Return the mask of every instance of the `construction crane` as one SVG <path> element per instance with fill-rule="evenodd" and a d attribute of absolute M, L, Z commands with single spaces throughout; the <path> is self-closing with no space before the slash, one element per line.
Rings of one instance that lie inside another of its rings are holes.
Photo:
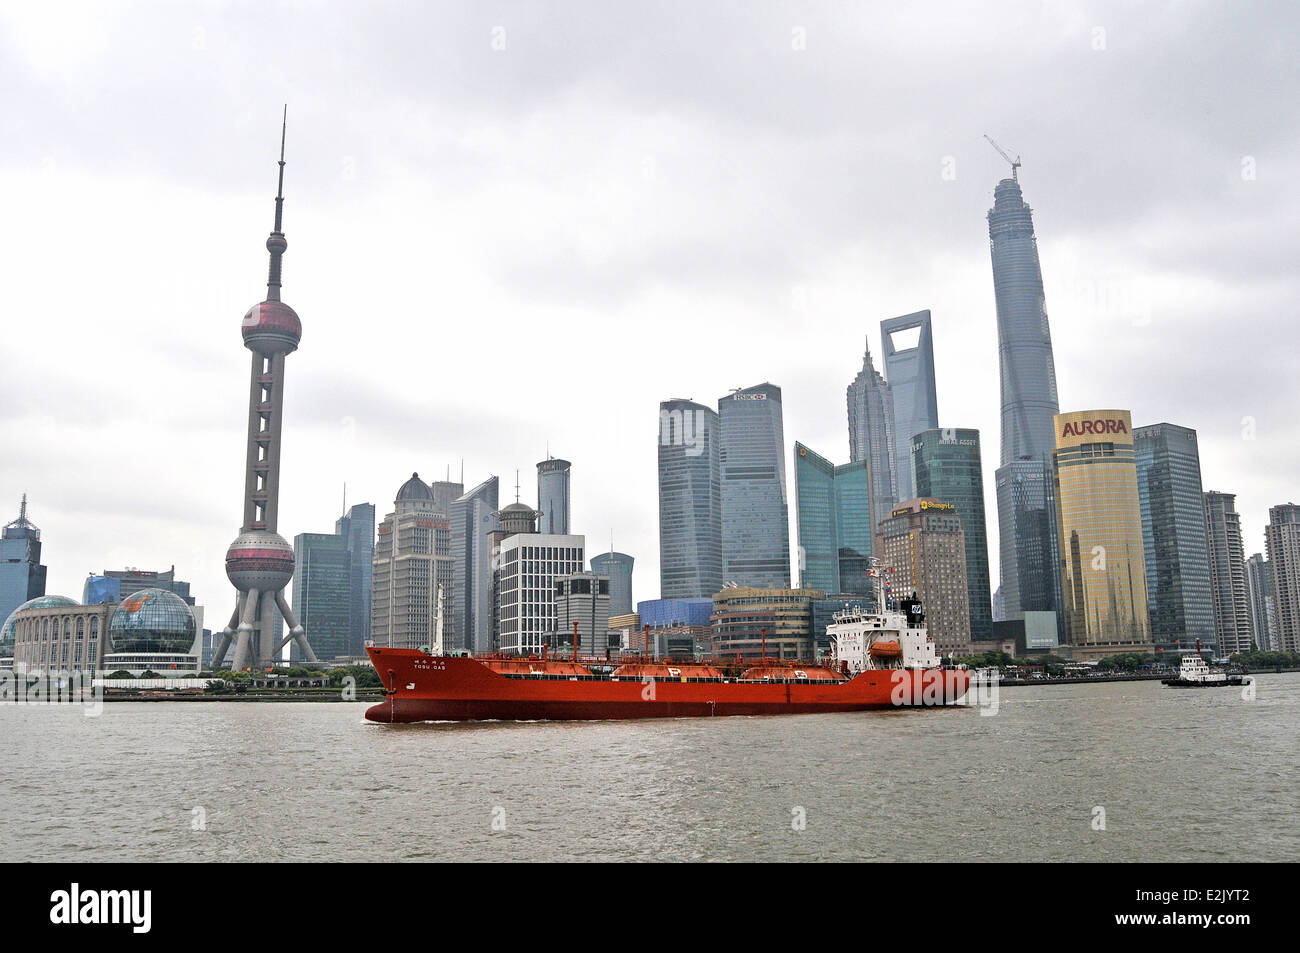
<path fill-rule="evenodd" d="M 1018 155 L 1014 159 L 995 141 L 985 133 L 984 137 L 992 146 L 1012 167 L 1013 180 L 1018 181 L 1018 175 L 1017 170 L 1022 164 Z"/>

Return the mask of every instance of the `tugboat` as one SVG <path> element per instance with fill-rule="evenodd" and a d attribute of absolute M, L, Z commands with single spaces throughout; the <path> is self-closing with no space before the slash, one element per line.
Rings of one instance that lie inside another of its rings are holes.
<path fill-rule="evenodd" d="M 1183 656 L 1177 678 L 1163 679 L 1163 684 L 1170 687 L 1208 687 L 1239 686 L 1245 684 L 1245 679 L 1240 676 L 1230 676 L 1223 672 L 1212 672 L 1201 655 L 1201 644 L 1198 638 L 1196 653 Z"/>

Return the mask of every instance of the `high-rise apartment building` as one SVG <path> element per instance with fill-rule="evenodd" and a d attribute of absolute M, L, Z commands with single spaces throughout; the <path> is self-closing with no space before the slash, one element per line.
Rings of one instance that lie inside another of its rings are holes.
<path fill-rule="evenodd" d="M 1269 507 L 1269 523 L 1266 529 L 1266 549 L 1277 619 L 1277 651 L 1300 652 L 1300 506 L 1292 503 Z"/>
<path fill-rule="evenodd" d="M 1276 607 L 1272 586 L 1271 568 L 1263 554 L 1256 553 L 1246 559 L 1246 570 L 1255 646 L 1259 651 L 1276 651 L 1280 641 L 1278 637 Z"/>
<path fill-rule="evenodd" d="M 1059 540 L 1066 642 L 1073 646 L 1074 656 L 1087 659 L 1125 652 L 1150 652 L 1152 648 L 1147 600 L 1146 568 L 1134 446 L 1130 412 L 1123 410 L 1098 410 L 1056 414 L 1056 449 L 1054 453 Z"/>
<path fill-rule="evenodd" d="M 721 442 L 719 415 L 714 410 L 689 400 L 675 399 L 660 403 L 659 415 L 658 454 L 659 525 L 661 596 L 666 599 L 709 598 L 723 586 L 721 474 L 720 456 Z"/>
<path fill-rule="evenodd" d="M 891 387 L 874 367 L 868 347 L 864 351 L 863 368 L 848 386 L 846 398 L 851 462 L 866 461 L 870 472 L 871 488 L 871 511 L 876 524 L 888 514 L 897 500 L 895 417 Z"/>
<path fill-rule="evenodd" d="M 719 399 L 723 576 L 726 583 L 763 588 L 788 588 L 790 584 L 790 552 L 783 429 L 782 397 L 780 387 L 767 383 L 737 390 Z"/>
<path fill-rule="evenodd" d="M 632 584 L 634 557 L 620 552 L 611 551 L 590 557 L 591 571 L 609 578 L 610 600 L 609 615 L 612 617 L 626 615 L 635 611 L 633 599 Z"/>
<path fill-rule="evenodd" d="M 869 463 L 864 460 L 837 466 L 797 441 L 794 453 L 795 492 L 798 533 L 800 587 L 833 593 L 870 594 L 871 586 L 868 576 L 874 532 L 874 524 L 871 511 L 871 487 Z"/>
<path fill-rule="evenodd" d="M 965 544 L 965 567 L 968 591 L 970 638 L 976 642 L 993 639 L 992 622 L 991 586 L 979 431 L 974 429 L 947 428 L 922 430 L 914 434 L 910 442 L 912 459 L 911 470 L 915 477 L 915 491 L 918 497 L 935 499 L 952 504 L 962 526 Z"/>
<path fill-rule="evenodd" d="M 433 491 L 414 474 L 399 490 L 394 503 L 394 509 L 379 526 L 373 564 L 371 638 L 377 646 L 415 648 L 432 644 L 435 640 L 439 585 L 443 590 L 444 631 L 454 631 L 455 624 L 451 598 L 454 570 L 451 548 L 451 527 L 445 516 L 436 512 Z"/>
<path fill-rule="evenodd" d="M 1165 423 L 1135 428 L 1133 433 L 1144 544 L 1148 606 L 1153 644 L 1165 651 L 1199 640 L 1208 645 L 1215 643 L 1215 625 L 1196 430 Z"/>
<path fill-rule="evenodd" d="M 942 500 L 922 498 L 902 502 L 878 525 L 876 542 L 877 555 L 887 573 L 888 595 L 892 602 L 914 593 L 922 604 L 927 630 L 941 655 L 965 655 L 970 653 L 971 632 L 965 534 L 954 504 Z"/>
<path fill-rule="evenodd" d="M 1219 654 L 1224 656 L 1249 649 L 1253 636 L 1253 628 L 1246 577 L 1244 547 L 1239 515 L 1235 510 L 1235 494 L 1208 491 L 1203 494 L 1204 512 L 1215 623 L 1215 640 Z"/>
<path fill-rule="evenodd" d="M 895 467 L 896 495 L 899 500 L 907 500 L 919 495 L 913 483 L 911 438 L 922 431 L 938 427 L 937 398 L 930 312 L 926 310 L 882 321 L 880 326 L 886 377 L 892 397 L 894 416 Z"/>

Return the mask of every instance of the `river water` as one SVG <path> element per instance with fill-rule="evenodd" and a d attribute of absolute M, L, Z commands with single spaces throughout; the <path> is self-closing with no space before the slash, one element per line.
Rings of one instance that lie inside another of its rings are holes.
<path fill-rule="evenodd" d="M 365 723 L 358 703 L 109 703 L 97 718 L 76 707 L 0 706 L 0 860 L 80 861 L 272 860 L 795 860 L 1300 861 L 1300 675 L 1259 675 L 1255 700 L 1244 700 L 1239 689 L 1172 690 L 1155 681 L 1004 688 L 995 716 L 969 708 L 791 716 L 593 723 L 502 723 L 387 726 Z"/>

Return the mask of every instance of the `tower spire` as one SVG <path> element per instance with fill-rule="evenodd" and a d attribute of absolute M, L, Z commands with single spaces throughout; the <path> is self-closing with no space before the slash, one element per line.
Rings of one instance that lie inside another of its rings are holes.
<path fill-rule="evenodd" d="M 279 172 L 275 211 L 274 227 L 265 244 L 270 254 L 267 301 L 280 301 L 281 273 L 281 257 L 288 247 L 282 229 L 284 165 L 284 155 L 287 124 L 287 103 L 282 118 L 282 136 L 280 157 L 278 162 Z"/>

